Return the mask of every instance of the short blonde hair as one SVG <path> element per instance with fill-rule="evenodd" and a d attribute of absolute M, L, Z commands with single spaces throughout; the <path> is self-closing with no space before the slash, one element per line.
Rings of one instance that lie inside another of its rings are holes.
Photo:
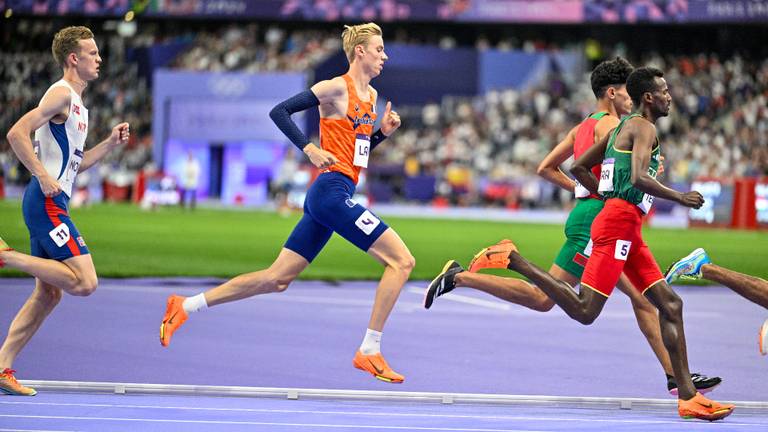
<path fill-rule="evenodd" d="M 358 45 L 366 45 L 371 36 L 382 36 L 382 30 L 378 25 L 370 21 L 369 23 L 351 26 L 346 25 L 342 35 L 343 48 L 349 62 L 352 63 L 355 57 L 354 52 L 354 48 Z"/>
<path fill-rule="evenodd" d="M 52 50 L 53 56 L 57 64 L 63 68 L 66 64 L 66 58 L 70 53 L 79 51 L 79 40 L 93 39 L 94 35 L 89 28 L 82 26 L 71 26 L 62 29 L 55 34 L 52 45 Z"/>

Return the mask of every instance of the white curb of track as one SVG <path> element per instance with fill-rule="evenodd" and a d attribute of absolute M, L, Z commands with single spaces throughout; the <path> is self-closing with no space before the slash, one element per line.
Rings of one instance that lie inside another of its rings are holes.
<path fill-rule="evenodd" d="M 129 383 L 31 380 L 22 380 L 23 385 L 44 391 L 88 392 L 124 394 L 150 394 L 253 397 L 300 399 L 342 399 L 402 401 L 451 404 L 452 403 L 553 405 L 571 407 L 585 407 L 614 409 L 653 408 L 661 408 L 668 409 L 676 405 L 676 399 L 555 396 L 424 392 L 320 389 L 190 385 Z M 768 410 L 768 402 L 754 401 L 727 401 L 736 404 L 739 409 L 753 409 Z"/>

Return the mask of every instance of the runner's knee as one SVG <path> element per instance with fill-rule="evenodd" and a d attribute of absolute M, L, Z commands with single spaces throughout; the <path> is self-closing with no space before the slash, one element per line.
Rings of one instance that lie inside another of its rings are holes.
<path fill-rule="evenodd" d="M 671 294 L 663 301 L 659 310 L 659 313 L 664 316 L 667 320 L 676 322 L 682 320 L 683 306 L 683 302 L 681 298 L 675 293 L 671 291 Z"/>
<path fill-rule="evenodd" d="M 549 312 L 553 308 L 555 303 L 547 295 L 543 295 L 537 299 L 535 304 L 533 305 L 532 309 L 539 312 Z"/>
<path fill-rule="evenodd" d="M 69 294 L 77 296 L 89 296 L 95 291 L 98 285 L 98 276 L 93 272 L 75 272 L 73 268 L 73 279 L 68 288 L 64 288 Z"/>
<path fill-rule="evenodd" d="M 274 281 L 274 292 L 282 292 L 286 291 L 292 281 L 292 279 L 279 279 Z"/>
<path fill-rule="evenodd" d="M 90 296 L 96 289 L 98 285 L 98 280 L 96 276 L 84 277 L 80 278 L 74 286 L 69 292 L 73 295 L 78 296 Z"/>
<path fill-rule="evenodd" d="M 410 274 L 416 264 L 415 258 L 410 253 L 406 251 L 405 253 L 397 257 L 391 265 L 394 268 L 404 273 Z"/>
<path fill-rule="evenodd" d="M 586 311 L 582 311 L 576 318 L 576 320 L 580 323 L 584 325 L 591 325 L 596 320 L 597 316 L 596 314 L 592 314 Z"/>
<path fill-rule="evenodd" d="M 291 275 L 282 274 L 273 270 L 268 270 L 267 287 L 268 292 L 276 292 L 278 293 L 286 291 L 289 286 L 295 278 L 295 276 Z"/>
<path fill-rule="evenodd" d="M 575 311 L 569 314 L 573 319 L 584 325 L 591 325 L 595 321 L 599 314 L 599 310 L 595 311 L 594 309 L 590 307 L 589 303 L 585 303 L 578 306 Z"/>

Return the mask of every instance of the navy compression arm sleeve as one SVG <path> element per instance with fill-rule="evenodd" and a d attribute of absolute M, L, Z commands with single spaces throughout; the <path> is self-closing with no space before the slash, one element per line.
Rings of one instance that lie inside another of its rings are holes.
<path fill-rule="evenodd" d="M 379 129 L 371 136 L 370 143 L 370 149 L 371 151 L 379 144 L 387 138 L 387 136 Z"/>
<path fill-rule="evenodd" d="M 319 100 L 311 90 L 306 90 L 276 105 L 269 113 L 270 117 L 276 125 L 286 136 L 292 143 L 302 150 L 310 141 L 290 117 L 293 113 L 302 111 L 320 105 Z"/>

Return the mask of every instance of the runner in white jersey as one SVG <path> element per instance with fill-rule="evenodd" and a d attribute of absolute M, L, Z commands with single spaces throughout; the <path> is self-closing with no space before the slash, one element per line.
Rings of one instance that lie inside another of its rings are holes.
<path fill-rule="evenodd" d="M 30 255 L 14 251 L 0 237 L 0 266 L 17 269 L 36 277 L 36 283 L 34 291 L 12 321 L 6 338 L 0 350 L 0 393 L 33 396 L 37 392 L 18 383 L 11 368 L 15 359 L 59 301 L 63 291 L 76 296 L 89 296 L 97 287 L 97 275 L 86 244 L 68 213 L 68 203 L 76 175 L 94 165 L 113 149 L 127 143 L 129 138 L 129 124 L 122 123 L 114 127 L 109 137 L 88 151 L 84 151 L 88 125 L 88 111 L 82 101 L 81 95 L 88 82 L 98 78 L 101 59 L 92 31 L 85 27 L 66 27 L 54 36 L 52 50 L 55 60 L 63 69 L 63 78 L 50 87 L 37 106 L 16 122 L 6 136 L 17 156 L 33 176 L 25 192 L 22 205 L 25 222 L 30 233 L 31 249 Z M 34 142 L 29 138 L 34 130 Z"/>
<path fill-rule="evenodd" d="M 88 127 L 88 110 L 84 105 L 80 96 L 66 80 L 62 79 L 52 85 L 44 95 L 43 100 L 53 90 L 59 87 L 63 87 L 69 90 L 71 103 L 68 116 L 65 122 L 58 124 L 50 120 L 35 131 L 33 144 L 35 153 L 49 175 L 57 179 L 63 193 L 71 197 L 73 184 L 84 155 L 84 150 Z"/>

